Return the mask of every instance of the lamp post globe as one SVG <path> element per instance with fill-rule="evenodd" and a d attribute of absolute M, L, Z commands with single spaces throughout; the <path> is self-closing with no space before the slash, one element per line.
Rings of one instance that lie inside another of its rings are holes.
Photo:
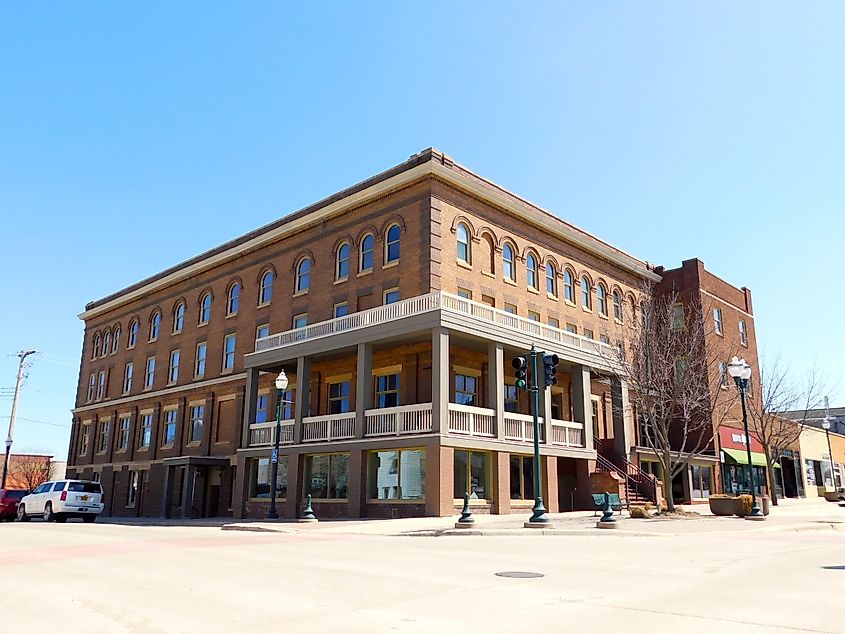
<path fill-rule="evenodd" d="M 268 519 L 278 519 L 276 504 L 279 450 L 281 429 L 281 420 L 283 405 L 283 399 L 284 393 L 288 385 L 288 379 L 283 369 L 282 369 L 274 381 L 277 393 L 276 423 L 274 437 L 274 448 L 271 457 L 270 498 L 270 504 L 267 516 Z"/>
<path fill-rule="evenodd" d="M 277 390 L 282 391 L 286 390 L 288 383 L 288 379 L 284 371 L 285 370 L 281 370 L 279 374 L 276 378 L 274 382 Z"/>

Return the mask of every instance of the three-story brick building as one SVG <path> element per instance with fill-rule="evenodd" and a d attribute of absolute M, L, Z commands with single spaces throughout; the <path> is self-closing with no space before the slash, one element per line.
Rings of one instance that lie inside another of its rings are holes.
<path fill-rule="evenodd" d="M 515 388 L 509 359 L 534 345 L 560 356 L 559 380 L 540 403 L 543 494 L 551 512 L 586 506 L 589 500 L 591 474 L 596 470 L 595 436 L 636 464 L 639 445 L 626 385 L 612 351 L 625 320 L 632 318 L 645 282 L 656 285 L 673 276 L 611 246 L 462 167 L 431 148 L 393 168 L 315 204 L 86 306 L 84 347 L 68 460 L 69 476 L 101 479 L 106 495 L 108 513 L 119 516 L 264 516 L 271 494 L 278 497 L 282 516 L 296 517 L 308 492 L 318 516 L 375 517 L 452 514 L 466 491 L 476 510 L 503 513 L 532 506 L 533 432 L 527 396 Z M 282 401 L 281 453 L 278 480 L 271 484 L 269 462 L 277 401 L 273 380 L 282 369 L 290 380 Z M 746 336 L 753 340 L 750 298 L 740 307 L 735 288 L 702 277 L 700 288 L 748 315 Z"/>

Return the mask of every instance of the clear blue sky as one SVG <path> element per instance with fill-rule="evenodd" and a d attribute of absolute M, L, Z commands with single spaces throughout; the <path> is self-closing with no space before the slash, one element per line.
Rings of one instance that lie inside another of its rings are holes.
<path fill-rule="evenodd" d="M 76 317 L 85 303 L 306 205 L 434 145 L 480 173 L 637 256 L 668 266 L 699 256 L 713 272 L 753 291 L 759 344 L 770 355 L 779 351 L 798 371 L 815 363 L 837 380 L 845 353 L 843 293 L 845 98 L 845 2 L 765 2 L 399 3 L 303 3 L 85 3 L 63 4 L 5 3 L 0 10 L 0 196 L 5 303 L 0 332 L 0 433 L 5 437 L 17 360 L 9 354 L 28 346 L 48 353 L 31 367 L 20 406 L 15 449 L 66 452 L 82 339 L 82 325 Z M 845 404 L 841 388 L 831 404 Z"/>

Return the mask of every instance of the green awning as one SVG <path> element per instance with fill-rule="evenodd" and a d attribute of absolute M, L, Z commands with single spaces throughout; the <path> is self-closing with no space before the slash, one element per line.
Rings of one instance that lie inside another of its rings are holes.
<path fill-rule="evenodd" d="M 726 462 L 746 465 L 748 463 L 747 452 L 742 450 L 726 448 L 722 449 L 725 454 Z M 751 452 L 751 465 L 765 467 L 767 464 L 765 454 L 758 452 Z M 774 468 L 780 468 L 779 464 L 776 461 L 773 465 Z"/>

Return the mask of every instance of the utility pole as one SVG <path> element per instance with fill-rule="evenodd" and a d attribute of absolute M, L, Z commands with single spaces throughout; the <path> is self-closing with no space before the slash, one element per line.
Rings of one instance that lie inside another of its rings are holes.
<path fill-rule="evenodd" d="M 2 483 L 0 483 L 0 489 L 5 489 L 6 485 L 9 462 L 10 451 L 13 443 L 13 435 L 16 416 L 19 392 L 23 379 L 25 364 L 25 359 L 29 356 L 36 353 L 36 350 L 20 351 L 17 355 L 20 359 L 13 399 L 10 419 L 7 437 L 5 447 L 5 453 L 2 477 Z"/>

